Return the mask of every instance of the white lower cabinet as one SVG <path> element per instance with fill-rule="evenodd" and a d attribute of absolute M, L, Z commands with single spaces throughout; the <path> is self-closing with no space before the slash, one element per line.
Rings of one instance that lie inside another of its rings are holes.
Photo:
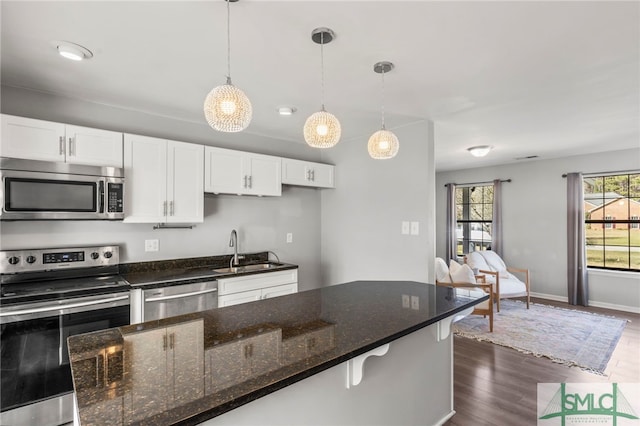
<path fill-rule="evenodd" d="M 124 334 L 124 371 L 125 391 L 123 399 L 125 424 L 131 424 L 172 408 L 200 398 L 204 395 L 204 337 L 203 320 L 201 319 L 165 327 Z"/>
<path fill-rule="evenodd" d="M 223 342 L 217 342 L 205 351 L 205 394 L 209 395 L 270 371 L 279 368 L 281 334 L 281 329 L 271 325 L 265 325 L 237 331 Z"/>
<path fill-rule="evenodd" d="M 290 294 L 297 293 L 297 269 L 257 274 L 231 278 L 218 279 L 218 306 L 222 307 Z"/>

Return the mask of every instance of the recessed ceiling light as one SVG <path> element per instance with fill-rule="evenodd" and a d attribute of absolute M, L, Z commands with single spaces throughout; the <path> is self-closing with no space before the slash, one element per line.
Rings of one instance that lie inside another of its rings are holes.
<path fill-rule="evenodd" d="M 476 157 L 481 157 L 485 156 L 491 151 L 492 147 L 493 146 L 485 145 L 480 145 L 482 146 L 477 146 L 471 147 L 467 149 L 470 153 L 472 155 Z"/>
<path fill-rule="evenodd" d="M 296 110 L 294 107 L 286 106 L 282 106 L 278 108 L 278 111 L 279 115 L 284 116 L 290 116 L 294 114 Z"/>
<path fill-rule="evenodd" d="M 81 61 L 85 59 L 89 59 L 93 57 L 92 52 L 82 46 L 70 42 L 62 41 L 57 44 L 57 49 L 59 54 L 64 58 L 76 61 Z"/>

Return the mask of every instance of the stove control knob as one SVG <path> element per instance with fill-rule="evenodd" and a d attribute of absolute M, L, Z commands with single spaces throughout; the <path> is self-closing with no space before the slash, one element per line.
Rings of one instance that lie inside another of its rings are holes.
<path fill-rule="evenodd" d="M 11 258 L 10 256 L 8 260 L 9 264 L 14 265 L 18 264 L 20 260 L 19 257 L 15 256 L 12 256 Z"/>
<path fill-rule="evenodd" d="M 112 257 L 112 252 L 108 251 L 106 251 L 103 255 L 104 257 L 108 259 Z"/>
<path fill-rule="evenodd" d="M 99 258 L 99 253 L 97 252 L 92 252 L 90 255 L 91 259 L 95 260 Z"/>
<path fill-rule="evenodd" d="M 27 257 L 26 260 L 27 263 L 31 264 L 35 263 L 37 259 L 36 258 L 36 257 L 31 255 Z"/>

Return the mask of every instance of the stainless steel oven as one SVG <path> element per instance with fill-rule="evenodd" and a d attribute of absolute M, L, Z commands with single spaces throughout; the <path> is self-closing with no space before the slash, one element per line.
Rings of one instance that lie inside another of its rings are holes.
<path fill-rule="evenodd" d="M 129 284 L 118 275 L 119 250 L 117 246 L 9 251 L 0 252 L 1 291 L 0 304 L 1 355 L 0 362 L 0 425 L 60 425 L 73 421 L 73 389 L 66 338 L 72 335 L 106 329 L 130 324 Z M 96 386 L 107 386 L 118 380 L 118 351 L 111 354 L 94 354 L 88 362 L 96 364 Z"/>
<path fill-rule="evenodd" d="M 122 169 L 110 167 L 87 166 L 62 163 L 5 158 L 0 158 L 0 220 L 55 220 L 59 219 L 78 220 L 118 220 L 124 218 L 123 196 L 124 192 L 124 179 Z"/>

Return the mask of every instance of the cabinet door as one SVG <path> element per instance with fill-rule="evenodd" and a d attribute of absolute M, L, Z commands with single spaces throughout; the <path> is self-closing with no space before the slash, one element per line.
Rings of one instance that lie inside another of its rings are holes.
<path fill-rule="evenodd" d="M 246 193 L 248 184 L 247 180 L 248 175 L 244 173 L 244 159 L 245 153 L 238 151 L 209 147 L 205 147 L 205 192 L 235 194 L 242 194 Z"/>
<path fill-rule="evenodd" d="M 252 154 L 247 156 L 245 163 L 245 172 L 249 177 L 247 193 L 252 195 L 275 196 L 280 196 L 282 191 L 281 182 L 281 162 L 279 158 Z"/>
<path fill-rule="evenodd" d="M 167 369 L 169 373 L 168 381 L 173 384 L 173 406 L 180 406 L 204 396 L 204 367 L 203 320 L 199 319 L 166 328 L 170 350 L 168 364 L 171 368 Z"/>
<path fill-rule="evenodd" d="M 298 280 L 297 268 L 288 270 L 262 273 L 231 278 L 223 278 L 218 280 L 218 291 L 220 296 L 249 291 L 254 290 L 260 290 L 265 288 L 278 286 L 286 284 L 297 284 Z"/>
<path fill-rule="evenodd" d="M 66 125 L 66 131 L 67 153 L 66 161 L 69 163 L 94 165 L 101 166 L 123 167 L 123 137 L 122 133 L 90 128 L 68 125 Z"/>
<path fill-rule="evenodd" d="M 331 165 L 304 161 L 292 159 L 282 158 L 282 184 L 327 188 L 334 188 L 334 166 Z"/>
<path fill-rule="evenodd" d="M 65 161 L 65 124 L 8 115 L 1 115 L 1 133 L 0 156 L 5 157 L 50 161 Z"/>
<path fill-rule="evenodd" d="M 165 222 L 168 205 L 166 196 L 167 190 L 167 144 L 165 140 L 141 136 L 125 134 L 124 139 L 125 150 L 124 154 L 125 176 L 125 215 L 124 222 L 141 223 L 152 223 Z"/>
<path fill-rule="evenodd" d="M 296 293 L 297 291 L 297 283 L 295 284 L 289 284 L 278 286 L 266 288 L 262 290 L 261 298 L 264 299 L 281 296 Z"/>
<path fill-rule="evenodd" d="M 323 188 L 335 188 L 334 179 L 334 171 L 335 167 L 332 165 L 317 163 L 313 163 L 310 167 L 310 171 L 311 185 L 316 187 Z"/>
<path fill-rule="evenodd" d="M 221 307 L 229 306 L 260 300 L 262 296 L 261 290 L 253 290 L 249 291 L 219 296 L 218 301 L 218 306 Z"/>
<path fill-rule="evenodd" d="M 166 329 L 162 328 L 124 335 L 124 378 L 125 382 L 124 407 L 125 424 L 130 424 L 162 412 L 168 408 L 167 375 L 166 352 L 167 354 Z"/>
<path fill-rule="evenodd" d="M 168 208 L 167 223 L 202 223 L 204 219 L 203 207 L 204 199 L 204 147 L 200 145 L 173 141 L 168 141 L 168 186 L 167 190 Z"/>
<path fill-rule="evenodd" d="M 205 394 L 210 395 L 224 389 L 244 381 L 248 371 L 247 368 L 244 349 L 244 341 L 234 341 L 214 346 L 206 351 L 205 356 Z"/>
<path fill-rule="evenodd" d="M 246 353 L 250 362 L 250 375 L 257 376 L 268 372 L 280 367 L 280 356 L 281 330 L 279 329 L 262 334 L 249 338 L 245 344 L 247 348 Z"/>

